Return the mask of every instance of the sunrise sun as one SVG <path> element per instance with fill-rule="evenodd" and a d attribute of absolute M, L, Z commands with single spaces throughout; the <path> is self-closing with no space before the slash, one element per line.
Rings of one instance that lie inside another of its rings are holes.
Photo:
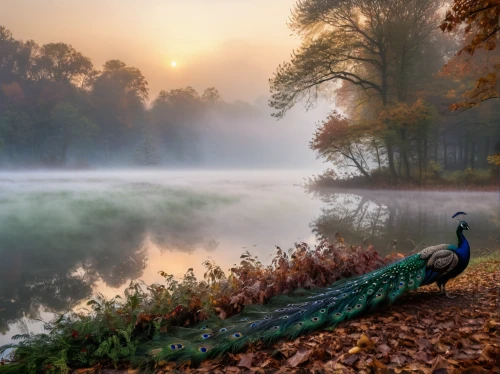
<path fill-rule="evenodd" d="M 172 61 L 171 64 L 171 65 L 174 69 L 177 65 L 177 62 L 176 61 Z"/>

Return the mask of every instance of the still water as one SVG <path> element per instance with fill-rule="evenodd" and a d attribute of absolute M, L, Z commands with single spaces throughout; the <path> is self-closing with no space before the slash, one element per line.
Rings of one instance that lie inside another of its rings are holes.
<path fill-rule="evenodd" d="M 456 222 L 449 217 L 459 209 L 468 212 L 467 220 L 472 229 L 468 235 L 475 255 L 500 247 L 500 202 L 499 193 L 332 190 L 308 194 L 301 185 L 304 177 L 311 176 L 312 171 L 125 171 L 0 173 L 0 345 L 9 342 L 12 335 L 21 332 L 37 332 L 42 329 L 37 319 L 49 320 L 55 312 L 63 312 L 79 306 L 97 291 L 111 298 L 120 293 L 131 280 L 141 279 L 146 283 L 162 282 L 159 270 L 180 277 L 191 267 L 201 278 L 203 273 L 202 262 L 210 257 L 225 270 L 238 261 L 242 252 L 248 251 L 265 263 L 269 262 L 277 245 L 284 249 L 293 247 L 295 242 L 303 241 L 313 245 L 323 238 L 334 240 L 337 231 L 351 244 L 372 244 L 379 253 L 386 254 L 394 250 L 407 253 L 431 244 L 454 243 Z"/>

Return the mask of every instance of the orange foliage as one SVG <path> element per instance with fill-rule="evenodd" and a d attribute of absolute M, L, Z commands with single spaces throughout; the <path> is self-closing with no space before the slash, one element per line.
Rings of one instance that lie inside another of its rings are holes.
<path fill-rule="evenodd" d="M 500 60 L 497 54 L 490 56 L 483 56 L 479 58 L 469 59 L 459 58 L 460 54 L 464 51 L 471 56 L 478 50 L 491 51 L 495 49 L 499 38 L 500 24 L 500 0 L 455 0 L 451 9 L 447 12 L 445 20 L 441 25 L 441 30 L 449 32 L 455 29 L 462 24 L 466 24 L 465 31 L 465 44 L 451 63 L 445 66 L 444 73 L 463 78 L 467 76 L 475 80 L 474 87 L 465 91 L 462 95 L 462 101 L 451 105 L 450 110 L 465 109 L 475 106 L 479 103 L 494 98 L 500 98 L 500 93 L 498 89 L 498 74 L 500 70 Z"/>

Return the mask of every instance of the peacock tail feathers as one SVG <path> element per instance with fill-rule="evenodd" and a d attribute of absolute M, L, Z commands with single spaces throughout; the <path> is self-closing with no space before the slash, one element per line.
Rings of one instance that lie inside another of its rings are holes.
<path fill-rule="evenodd" d="M 391 304 L 407 291 L 417 289 L 425 279 L 426 271 L 426 262 L 418 253 L 383 268 L 364 275 L 339 281 L 327 288 L 312 290 L 300 290 L 289 296 L 274 297 L 268 305 L 248 306 L 242 314 L 223 320 L 213 320 L 192 328 L 174 328 L 167 334 L 160 334 L 153 340 L 138 349 L 156 360 L 201 362 L 206 359 L 217 357 L 226 352 L 236 352 L 253 342 L 260 340 L 270 343 L 283 338 L 293 339 L 298 336 L 323 328 L 333 328 L 343 321 L 353 318 L 382 306 Z"/>

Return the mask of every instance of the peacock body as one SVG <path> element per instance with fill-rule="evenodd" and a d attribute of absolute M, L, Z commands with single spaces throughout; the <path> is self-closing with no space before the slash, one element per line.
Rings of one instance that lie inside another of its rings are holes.
<path fill-rule="evenodd" d="M 456 232 L 458 239 L 458 246 L 445 244 L 428 247 L 418 253 L 365 275 L 338 281 L 327 288 L 305 291 L 299 296 L 282 296 L 273 298 L 268 305 L 260 306 L 248 306 L 242 314 L 225 320 L 212 320 L 194 328 L 175 328 L 166 335 L 161 335 L 140 348 L 141 352 L 157 360 L 200 362 L 206 359 L 220 356 L 226 352 L 234 352 L 240 350 L 249 343 L 261 340 L 269 343 L 281 339 L 291 339 L 321 328 L 333 328 L 343 321 L 350 319 L 383 306 L 391 304 L 407 291 L 414 290 L 423 285 L 437 283 L 442 293 L 447 296 L 445 286 L 448 281 L 463 272 L 469 263 L 470 255 L 470 247 L 463 233 L 470 226 L 464 221 L 457 218 L 459 222 Z M 465 213 L 459 212 L 452 217 L 458 216 Z"/>

